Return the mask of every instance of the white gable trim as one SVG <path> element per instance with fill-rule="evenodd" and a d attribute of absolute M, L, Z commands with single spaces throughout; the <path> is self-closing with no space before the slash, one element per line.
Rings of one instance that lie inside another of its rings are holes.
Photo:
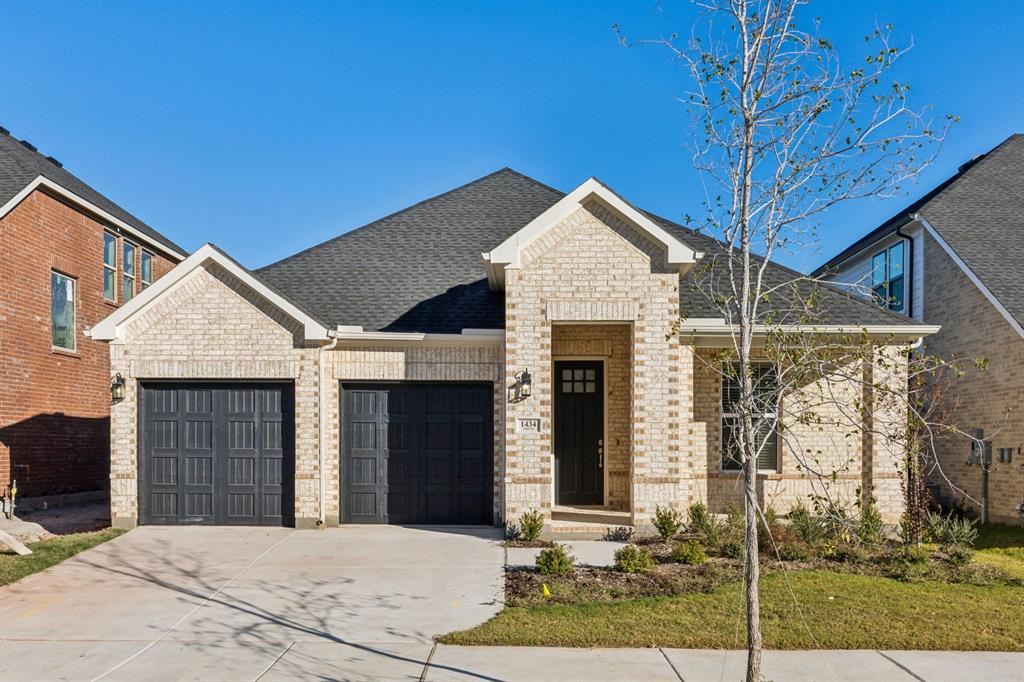
<path fill-rule="evenodd" d="M 921 223 L 932 237 L 973 283 L 1019 335 L 1024 339 L 1024 328 L 995 296 L 982 281 L 969 267 L 943 238 L 939 233 L 928 221 L 925 217 L 919 214 L 915 214 L 914 219 Z"/>
<path fill-rule="evenodd" d="M 504 287 L 504 267 L 519 267 L 521 253 L 528 245 L 576 211 L 588 200 L 595 199 L 620 217 L 634 225 L 657 243 L 666 248 L 668 265 L 679 267 L 682 274 L 704 255 L 694 250 L 674 237 L 595 178 L 591 177 L 579 186 L 491 251 L 483 254 L 489 282 L 493 290 Z"/>
<path fill-rule="evenodd" d="M 942 327 L 935 325 L 909 324 L 829 325 L 802 324 L 794 325 L 767 325 L 757 324 L 753 330 L 755 340 L 760 341 L 766 335 L 773 332 L 804 333 L 815 335 L 855 335 L 866 334 L 875 340 L 891 340 L 897 342 L 913 342 L 925 337 L 939 332 Z M 731 345 L 733 336 L 738 330 L 738 326 L 727 324 L 724 318 L 689 318 L 680 323 L 679 336 L 701 347 L 719 347 Z"/>
<path fill-rule="evenodd" d="M 180 253 L 163 242 L 145 234 L 80 196 L 43 176 L 39 175 L 23 189 L 0 208 L 0 218 L 4 217 L 34 191 L 41 187 L 76 204 L 116 226 L 125 232 L 181 261 L 185 258 L 185 254 Z"/>
<path fill-rule="evenodd" d="M 190 274 L 212 262 L 218 264 L 283 312 L 303 325 L 305 340 L 328 340 L 328 329 L 302 311 L 293 304 L 258 280 L 247 270 L 208 243 L 195 252 L 162 277 L 85 333 L 93 339 L 108 341 L 122 338 L 124 326 L 130 319 L 142 311 L 168 291 L 172 290 Z"/>

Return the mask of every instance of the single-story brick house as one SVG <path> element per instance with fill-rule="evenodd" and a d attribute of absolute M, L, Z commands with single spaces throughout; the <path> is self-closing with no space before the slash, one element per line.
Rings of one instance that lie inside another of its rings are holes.
<path fill-rule="evenodd" d="M 552 532 L 584 532 L 599 526 L 644 526 L 659 504 L 683 507 L 699 499 L 718 511 L 741 499 L 736 472 L 724 459 L 719 444 L 723 427 L 721 378 L 702 363 L 714 349 L 728 343 L 728 329 L 707 305 L 684 293 L 697 264 L 723 249 L 715 240 L 638 209 L 593 177 L 566 194 L 505 168 L 256 271 L 249 271 L 212 245 L 205 245 L 153 286 L 91 330 L 92 338 L 110 341 L 112 368 L 124 378 L 124 399 L 112 407 L 112 516 L 118 527 L 144 523 L 293 524 L 303 527 L 344 523 L 504 523 L 531 509 L 542 510 Z M 865 432 L 856 438 L 819 438 L 820 457 L 849 462 L 834 481 L 851 501 L 861 490 L 872 491 L 882 512 L 893 521 L 901 513 L 900 451 Z M 835 330 L 863 330 L 896 346 L 936 330 L 829 287 L 821 287 L 822 306 Z M 810 494 L 813 483 L 782 447 L 763 462 L 760 485 L 767 500 L 783 509 Z M 683 315 L 681 334 L 670 333 Z M 792 276 L 779 266 L 772 276 Z"/>

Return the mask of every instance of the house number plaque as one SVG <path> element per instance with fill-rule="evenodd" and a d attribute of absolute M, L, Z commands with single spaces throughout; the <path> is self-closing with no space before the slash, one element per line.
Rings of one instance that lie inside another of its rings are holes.
<path fill-rule="evenodd" d="M 517 433 L 540 433 L 540 418 L 517 418 Z"/>

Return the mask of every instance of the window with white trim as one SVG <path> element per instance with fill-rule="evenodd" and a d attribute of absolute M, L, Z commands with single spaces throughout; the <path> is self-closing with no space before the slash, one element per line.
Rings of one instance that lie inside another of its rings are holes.
<path fill-rule="evenodd" d="M 778 468 L 778 435 L 777 431 L 778 413 L 778 383 L 774 366 L 767 364 L 752 365 L 752 379 L 754 383 L 755 408 L 754 417 L 756 431 L 755 444 L 758 470 L 775 472 Z M 741 422 L 737 408 L 741 395 L 738 364 L 723 368 L 725 373 L 722 380 L 721 459 L 721 470 L 736 471 L 741 469 L 742 454 L 739 441 Z"/>
<path fill-rule="evenodd" d="M 142 249 L 140 256 L 140 281 L 142 290 L 146 289 L 152 282 L 152 267 L 153 255 Z"/>
<path fill-rule="evenodd" d="M 124 241 L 123 246 L 122 280 L 123 292 L 123 302 L 127 303 L 133 298 L 135 291 L 135 246 L 127 241 Z"/>
<path fill-rule="evenodd" d="M 897 312 L 904 312 L 906 295 L 905 291 L 904 262 L 905 244 L 901 241 L 876 254 L 872 258 L 871 280 L 873 296 L 877 304 Z"/>
<path fill-rule="evenodd" d="M 57 271 L 51 271 L 51 343 L 53 347 L 68 350 L 75 350 L 75 292 L 76 281 L 72 278 Z"/>
<path fill-rule="evenodd" d="M 104 243 L 103 250 L 103 296 L 105 300 L 112 301 L 116 301 L 117 254 L 117 239 L 116 235 L 104 231 L 103 236 Z"/>

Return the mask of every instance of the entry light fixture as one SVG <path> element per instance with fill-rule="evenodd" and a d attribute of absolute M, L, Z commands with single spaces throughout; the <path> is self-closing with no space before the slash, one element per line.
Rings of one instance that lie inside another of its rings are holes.
<path fill-rule="evenodd" d="M 520 373 L 516 375 L 516 383 L 518 387 L 520 397 L 525 398 L 531 396 L 532 378 L 527 367 Z"/>
<path fill-rule="evenodd" d="M 116 373 L 110 382 L 111 405 L 123 401 L 125 397 L 126 384 L 125 380 L 120 373 Z"/>

